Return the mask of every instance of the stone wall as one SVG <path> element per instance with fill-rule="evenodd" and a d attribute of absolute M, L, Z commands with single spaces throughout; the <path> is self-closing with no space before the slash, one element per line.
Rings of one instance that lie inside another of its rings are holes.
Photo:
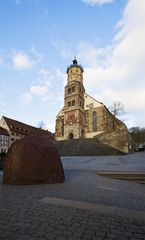
<path fill-rule="evenodd" d="M 94 132 L 93 131 L 93 112 L 96 112 L 97 116 L 97 132 L 104 131 L 106 131 L 106 124 L 104 116 L 104 106 L 100 106 L 102 107 L 90 108 L 90 109 L 85 111 L 86 115 L 85 117 L 86 133 Z"/>
<path fill-rule="evenodd" d="M 112 132 L 118 130 L 122 130 L 127 129 L 125 125 L 125 124 L 115 117 L 114 116 L 104 105 L 103 106 L 94 108 L 90 108 L 90 109 L 85 111 L 85 117 L 86 133 L 89 133 L 93 132 L 93 112 L 96 112 L 97 116 L 97 132 L 105 131 L 106 132 Z"/>
<path fill-rule="evenodd" d="M 63 138 L 64 134 L 62 130 L 64 130 L 62 128 L 62 124 L 64 121 L 64 115 L 61 115 L 57 117 L 56 121 L 55 132 L 55 136 L 58 137 Z"/>
<path fill-rule="evenodd" d="M 110 132 L 110 133 L 105 132 L 101 134 L 96 136 L 95 138 L 96 138 L 104 143 L 109 145 L 125 153 L 128 153 L 134 150 L 134 147 L 133 142 L 128 131 L 126 130 L 118 130 L 116 131 Z"/>

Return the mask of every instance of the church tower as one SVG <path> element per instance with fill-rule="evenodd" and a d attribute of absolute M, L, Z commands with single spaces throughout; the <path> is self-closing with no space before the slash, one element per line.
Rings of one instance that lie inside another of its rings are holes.
<path fill-rule="evenodd" d="M 85 108 L 84 110 L 85 101 L 84 99 L 85 89 L 83 85 L 83 69 L 81 65 L 80 66 L 75 58 L 72 63 L 67 69 L 67 85 L 65 86 L 64 95 L 64 106 L 63 108 L 57 116 L 56 121 L 56 127 L 55 136 L 57 140 L 61 140 L 86 137 L 85 136 Z"/>
<path fill-rule="evenodd" d="M 83 84 L 83 69 L 81 65 L 79 65 L 76 59 L 74 59 L 72 64 L 67 68 L 67 84 L 65 88 L 64 106 L 63 110 L 64 116 L 64 139 L 80 138 L 85 136 L 85 119 L 84 100 L 84 96 L 85 90 Z"/>

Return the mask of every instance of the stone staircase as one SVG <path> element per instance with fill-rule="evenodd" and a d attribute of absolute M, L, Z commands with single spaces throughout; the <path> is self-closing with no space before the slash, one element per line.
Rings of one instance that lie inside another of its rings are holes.
<path fill-rule="evenodd" d="M 56 142 L 57 147 L 61 156 L 104 156 L 123 155 L 124 153 L 108 145 L 101 142 L 97 139 L 93 138 L 86 138 L 84 139 L 75 139 L 59 141 Z"/>

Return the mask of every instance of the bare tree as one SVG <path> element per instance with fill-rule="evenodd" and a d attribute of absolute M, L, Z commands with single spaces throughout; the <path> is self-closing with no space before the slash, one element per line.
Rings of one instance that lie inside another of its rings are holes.
<path fill-rule="evenodd" d="M 125 114 L 124 107 L 124 106 L 121 102 L 117 101 L 114 101 L 112 105 L 109 109 L 115 117 L 119 115 L 121 115 Z"/>
<path fill-rule="evenodd" d="M 37 125 L 37 127 L 41 129 L 45 129 L 46 127 L 46 125 L 42 119 Z"/>
<path fill-rule="evenodd" d="M 129 131 L 132 137 L 136 143 L 145 143 L 145 128 L 135 127 L 133 127 L 129 129 Z"/>
<path fill-rule="evenodd" d="M 112 113 L 114 117 L 113 118 L 113 128 L 115 131 L 115 118 L 119 116 L 120 116 L 119 119 L 121 116 L 121 121 L 125 122 L 124 121 L 126 120 L 122 119 L 122 115 L 126 114 L 125 113 L 124 109 L 124 105 L 120 102 L 118 101 L 114 101 L 111 107 L 109 107 L 110 112 Z"/>

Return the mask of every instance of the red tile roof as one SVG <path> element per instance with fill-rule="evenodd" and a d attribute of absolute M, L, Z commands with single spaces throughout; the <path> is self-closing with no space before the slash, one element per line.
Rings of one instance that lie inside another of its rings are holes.
<path fill-rule="evenodd" d="M 8 126 L 10 130 L 11 131 L 19 133 L 27 136 L 28 135 L 32 135 L 47 136 L 52 139 L 53 139 L 53 134 L 49 131 L 41 129 L 42 128 L 37 128 L 33 126 L 26 124 L 22 122 L 16 121 L 18 120 L 11 119 L 7 117 L 3 116 L 3 118 Z"/>

